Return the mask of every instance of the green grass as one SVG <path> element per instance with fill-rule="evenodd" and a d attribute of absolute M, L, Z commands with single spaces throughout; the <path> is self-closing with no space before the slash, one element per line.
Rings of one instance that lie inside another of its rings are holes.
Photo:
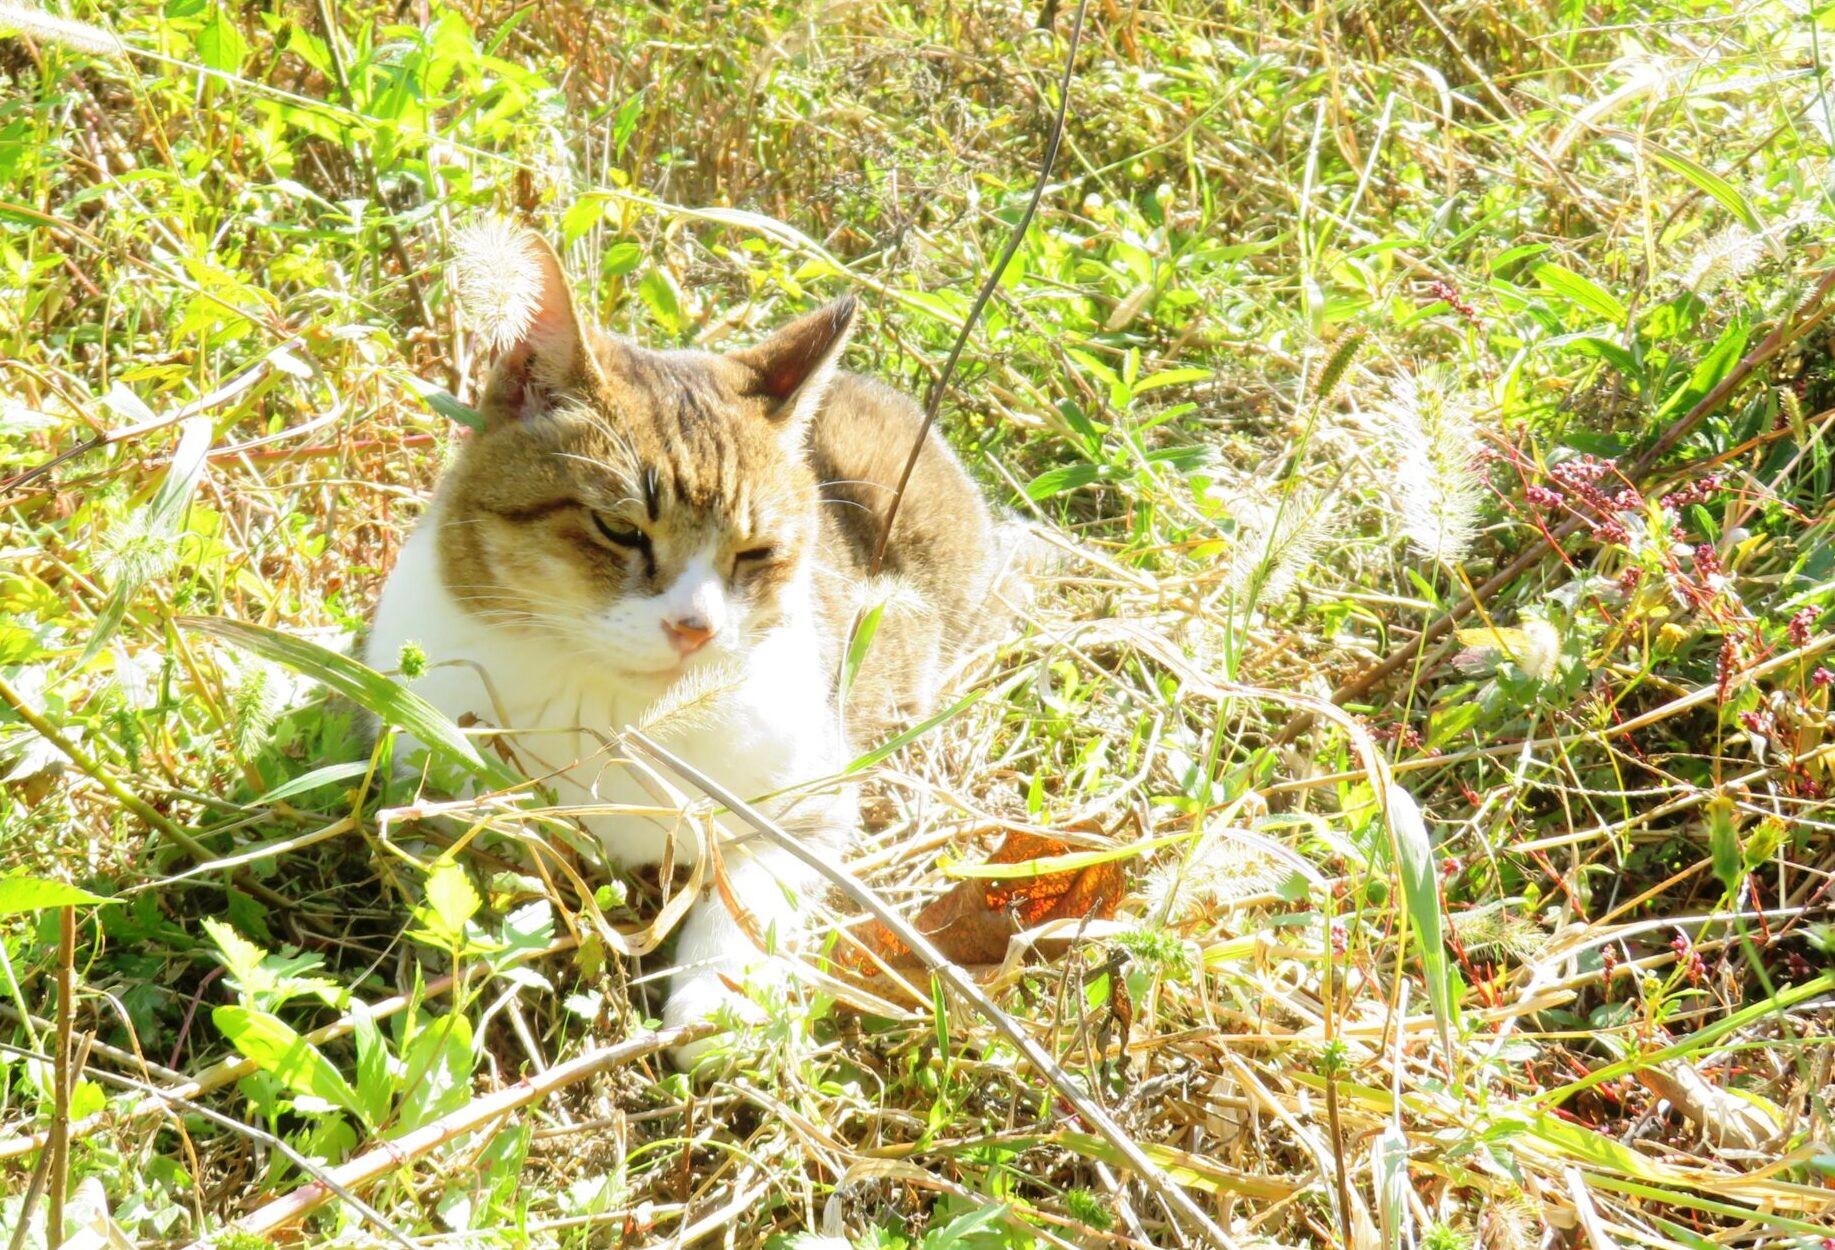
<path fill-rule="evenodd" d="M 1590 1244 L 1818 1246 L 1830 1227 L 1831 683 L 1834 607 L 1829 12 L 1780 4 L 1243 4 L 1172 0 L 1092 5 L 1055 178 L 963 357 L 943 423 L 991 494 L 1051 530 L 1067 551 L 1023 625 L 965 675 L 944 715 L 859 770 L 869 822 L 850 866 L 907 916 L 1016 825 L 1052 829 L 1128 873 L 1122 910 L 1049 958 L 972 971 L 1051 1063 L 1031 1064 L 977 1011 L 926 982 L 856 984 L 834 967 L 736 1039 L 723 1074 L 696 1088 L 645 1048 L 667 941 L 657 888 L 560 855 L 566 824 L 417 792 L 366 745 L 359 704 L 400 726 L 421 714 L 373 676 L 338 666 L 476 393 L 484 360 L 447 288 L 454 233 L 485 212 L 524 214 L 558 241 L 602 324 L 655 345 L 730 345 L 844 290 L 864 300 L 850 365 L 925 392 L 1028 195 L 1056 98 L 1071 13 L 996 5 L 600 4 L 105 8 L 71 0 L 89 35 L 0 11 L 0 397 L 0 1175 L 0 1235 L 43 1247 L 47 1212 L 96 1200 L 138 1245 L 185 1245 L 416 1128 L 439 1139 L 293 1222 L 283 1239 L 537 1246 L 639 1245 L 726 1228 L 735 1246 L 823 1231 L 866 1245 L 948 1248 L 1173 1244 L 1197 1223 L 1157 1186 L 1175 1184 L 1238 1244 L 1530 1246 L 1547 1217 Z M 88 1069 L 60 1111 L 48 1065 L 61 1017 Z M 1053 1082 L 1100 1102 L 1113 1126 L 1074 1116 Z M 66 1154 L 38 1148 L 59 1122 L 76 1125 Z M 475 770 L 455 742 L 442 782 Z"/>

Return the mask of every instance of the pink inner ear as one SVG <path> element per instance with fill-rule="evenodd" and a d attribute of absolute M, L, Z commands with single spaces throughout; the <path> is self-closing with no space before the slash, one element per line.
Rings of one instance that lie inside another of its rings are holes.
<path fill-rule="evenodd" d="M 855 302 L 850 298 L 845 298 L 825 308 L 798 318 L 755 347 L 739 355 L 758 372 L 758 392 L 778 401 L 788 400 L 811 379 L 845 335 L 852 320 Z"/>
<path fill-rule="evenodd" d="M 803 384 L 820 361 L 820 355 L 805 357 L 799 355 L 793 358 L 773 360 L 762 373 L 763 390 L 773 398 L 781 400 L 789 397 Z"/>

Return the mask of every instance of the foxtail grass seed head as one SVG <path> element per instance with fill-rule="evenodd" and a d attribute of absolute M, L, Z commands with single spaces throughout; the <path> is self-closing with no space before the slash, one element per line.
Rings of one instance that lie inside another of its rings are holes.
<path fill-rule="evenodd" d="M 466 323 L 480 334 L 492 350 L 500 350 L 518 341 L 529 327 L 538 308 L 543 275 L 534 237 L 524 228 L 503 217 L 490 217 L 464 227 L 455 241 L 455 282 L 460 308 Z"/>
<path fill-rule="evenodd" d="M 1169 924 L 1210 917 L 1242 899 L 1274 892 L 1293 874 L 1291 869 L 1273 859 L 1257 845 L 1209 831 L 1187 857 L 1175 857 L 1151 872 L 1144 884 L 1146 914 Z"/>
<path fill-rule="evenodd" d="M 1402 375 L 1392 383 L 1390 398 L 1377 405 L 1397 450 L 1396 496 L 1402 534 L 1417 553 L 1434 562 L 1456 564 L 1468 554 L 1479 530 L 1479 515 L 1486 494 L 1477 468 L 1483 448 L 1473 402 L 1445 369 L 1435 366 Z"/>
<path fill-rule="evenodd" d="M 1690 257 L 1682 269 L 1682 284 L 1700 296 L 1710 295 L 1724 284 L 1737 281 L 1751 271 L 1763 258 L 1766 235 L 1733 224 L 1705 240 Z"/>
<path fill-rule="evenodd" d="M 1364 340 L 1364 332 L 1360 329 L 1354 329 L 1341 336 L 1322 366 L 1315 382 L 1312 399 L 1315 404 L 1322 405 L 1328 402 L 1353 362 Z"/>
<path fill-rule="evenodd" d="M 1331 497 L 1292 487 L 1284 493 L 1274 492 L 1271 502 L 1256 501 L 1246 493 L 1237 502 L 1241 523 L 1226 582 L 1239 603 L 1268 609 L 1279 605 L 1288 597 L 1301 574 L 1314 563 L 1319 552 L 1336 531 L 1337 523 Z"/>
<path fill-rule="evenodd" d="M 101 56 L 117 55 L 125 51 L 125 46 L 112 32 L 91 24 L 50 14 L 32 4 L 0 0 L 0 33 L 15 32 L 38 42 Z"/>

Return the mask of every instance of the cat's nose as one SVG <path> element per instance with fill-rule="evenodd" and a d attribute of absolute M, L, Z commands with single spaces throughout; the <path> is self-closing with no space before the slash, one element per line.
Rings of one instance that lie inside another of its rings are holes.
<path fill-rule="evenodd" d="M 705 618 L 698 616 L 690 616 L 677 620 L 666 619 L 661 623 L 673 646 L 684 656 L 693 653 L 713 637 L 716 631 Z"/>

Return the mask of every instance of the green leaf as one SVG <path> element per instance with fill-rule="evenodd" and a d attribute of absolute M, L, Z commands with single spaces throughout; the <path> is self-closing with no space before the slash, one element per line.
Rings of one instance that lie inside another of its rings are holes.
<path fill-rule="evenodd" d="M 1201 368 L 1185 367 L 1160 371 L 1140 380 L 1132 385 L 1132 391 L 1136 396 L 1159 388 L 1204 380 L 1213 376 L 1213 371 Z"/>
<path fill-rule="evenodd" d="M 1587 278 L 1564 267 L 1551 262 L 1538 265 L 1534 271 L 1536 278 L 1545 288 L 1603 318 L 1616 327 L 1624 327 L 1629 317 L 1628 309 L 1623 303 Z"/>
<path fill-rule="evenodd" d="M 437 414 L 477 432 L 482 432 L 484 428 L 483 416 L 475 410 L 461 403 L 447 391 L 410 373 L 403 378 L 410 391 Z"/>
<path fill-rule="evenodd" d="M 642 277 L 637 286 L 637 293 L 662 329 L 670 336 L 680 335 L 684 320 L 679 287 L 672 276 L 663 268 L 653 268 Z"/>
<path fill-rule="evenodd" d="M 1744 1028 L 1768 1015 L 1782 1012 L 1835 988 L 1835 972 L 1825 972 L 1813 980 L 1781 990 L 1774 996 L 1722 1017 L 1678 1041 L 1648 1053 L 1603 1066 L 1569 1084 L 1530 1095 L 1528 1101 L 1559 1103 L 1584 1090 L 1675 1058 L 1689 1056 L 1705 1049 L 1721 1037 Z"/>
<path fill-rule="evenodd" d="M 1726 328 L 1714 345 L 1693 370 L 1687 382 L 1675 389 L 1658 410 L 1656 420 L 1663 421 L 1681 415 L 1703 398 L 1728 375 L 1741 359 L 1751 328 L 1744 317 L 1736 317 Z"/>
<path fill-rule="evenodd" d="M 319 1050 L 278 1017 L 264 1011 L 233 1005 L 214 1008 L 212 1021 L 237 1050 L 296 1094 L 308 1095 L 361 1115 L 358 1096 L 337 1070 Z"/>
<path fill-rule="evenodd" d="M 601 272 L 608 276 L 620 276 L 634 271 L 641 265 L 644 255 L 640 245 L 627 241 L 614 244 L 605 250 L 601 258 Z"/>
<path fill-rule="evenodd" d="M 395 1092 L 394 1079 L 390 1071 L 388 1049 L 367 1003 L 358 1000 L 352 1002 L 353 1035 L 357 1056 L 357 1078 L 356 1091 L 360 1115 L 366 1125 L 372 1128 L 387 1118 Z"/>
<path fill-rule="evenodd" d="M 1089 485 L 1099 479 L 1104 471 L 1102 466 L 1086 464 L 1072 464 L 1049 469 L 1032 479 L 1025 488 L 1028 498 L 1036 502 Z"/>
<path fill-rule="evenodd" d="M 459 759 L 483 774 L 491 772 L 466 736 L 426 700 L 357 661 L 307 641 L 261 626 L 219 617 L 183 617 L 177 622 L 189 631 L 210 635 L 318 682 L 348 698 L 386 723 L 410 733 L 419 741 Z"/>
<path fill-rule="evenodd" d="M 1745 865 L 1734 819 L 1735 807 L 1733 800 L 1724 796 L 1717 796 L 1706 805 L 1712 871 L 1730 899 L 1736 898 L 1746 875 Z"/>
<path fill-rule="evenodd" d="M 471 1025 L 464 1015 L 455 1013 L 438 1019 L 422 1027 L 404 1049 L 406 1075 L 398 1131 L 412 1131 L 462 1106 L 471 1096 L 470 1080 L 473 1062 Z"/>
<path fill-rule="evenodd" d="M 323 787 L 364 775 L 370 769 L 369 761 L 352 761 L 326 765 L 284 782 L 251 801 L 255 805 L 272 803 Z"/>
<path fill-rule="evenodd" d="M 482 902 L 466 871 L 455 860 L 443 859 L 433 865 L 426 884 L 426 898 L 432 912 L 449 936 L 461 937 L 468 921 L 478 912 Z"/>
<path fill-rule="evenodd" d="M 885 603 L 882 601 L 874 604 L 862 615 L 851 639 L 844 659 L 839 685 L 839 698 L 843 705 L 870 648 L 882 618 Z"/>
<path fill-rule="evenodd" d="M 249 45 L 225 6 L 217 5 L 212 7 L 210 15 L 197 37 L 197 46 L 200 58 L 207 67 L 228 74 L 238 74 L 249 51 Z"/>
<path fill-rule="evenodd" d="M 1763 228 L 1750 203 L 1734 185 L 1686 156 L 1655 144 L 1649 144 L 1646 150 L 1654 161 L 1681 175 L 1703 192 L 1715 199 L 1737 217 L 1746 228 L 1759 233 Z"/>
<path fill-rule="evenodd" d="M 202 927 L 220 951 L 224 965 L 234 981 L 246 989 L 256 989 L 261 979 L 261 966 L 268 953 L 246 938 L 229 924 L 214 917 L 203 917 Z"/>
<path fill-rule="evenodd" d="M 1404 905 L 1409 925 L 1416 937 L 1434 1018 L 1450 1071 L 1454 1066 L 1452 1029 L 1455 1007 L 1452 997 L 1437 873 L 1432 847 L 1419 806 L 1408 791 L 1391 782 L 1387 792 L 1386 814 L 1400 871 Z"/>
<path fill-rule="evenodd" d="M 23 876 L 0 878 L 0 917 L 43 911 L 69 906 L 114 904 L 122 900 L 99 896 L 59 881 Z"/>

